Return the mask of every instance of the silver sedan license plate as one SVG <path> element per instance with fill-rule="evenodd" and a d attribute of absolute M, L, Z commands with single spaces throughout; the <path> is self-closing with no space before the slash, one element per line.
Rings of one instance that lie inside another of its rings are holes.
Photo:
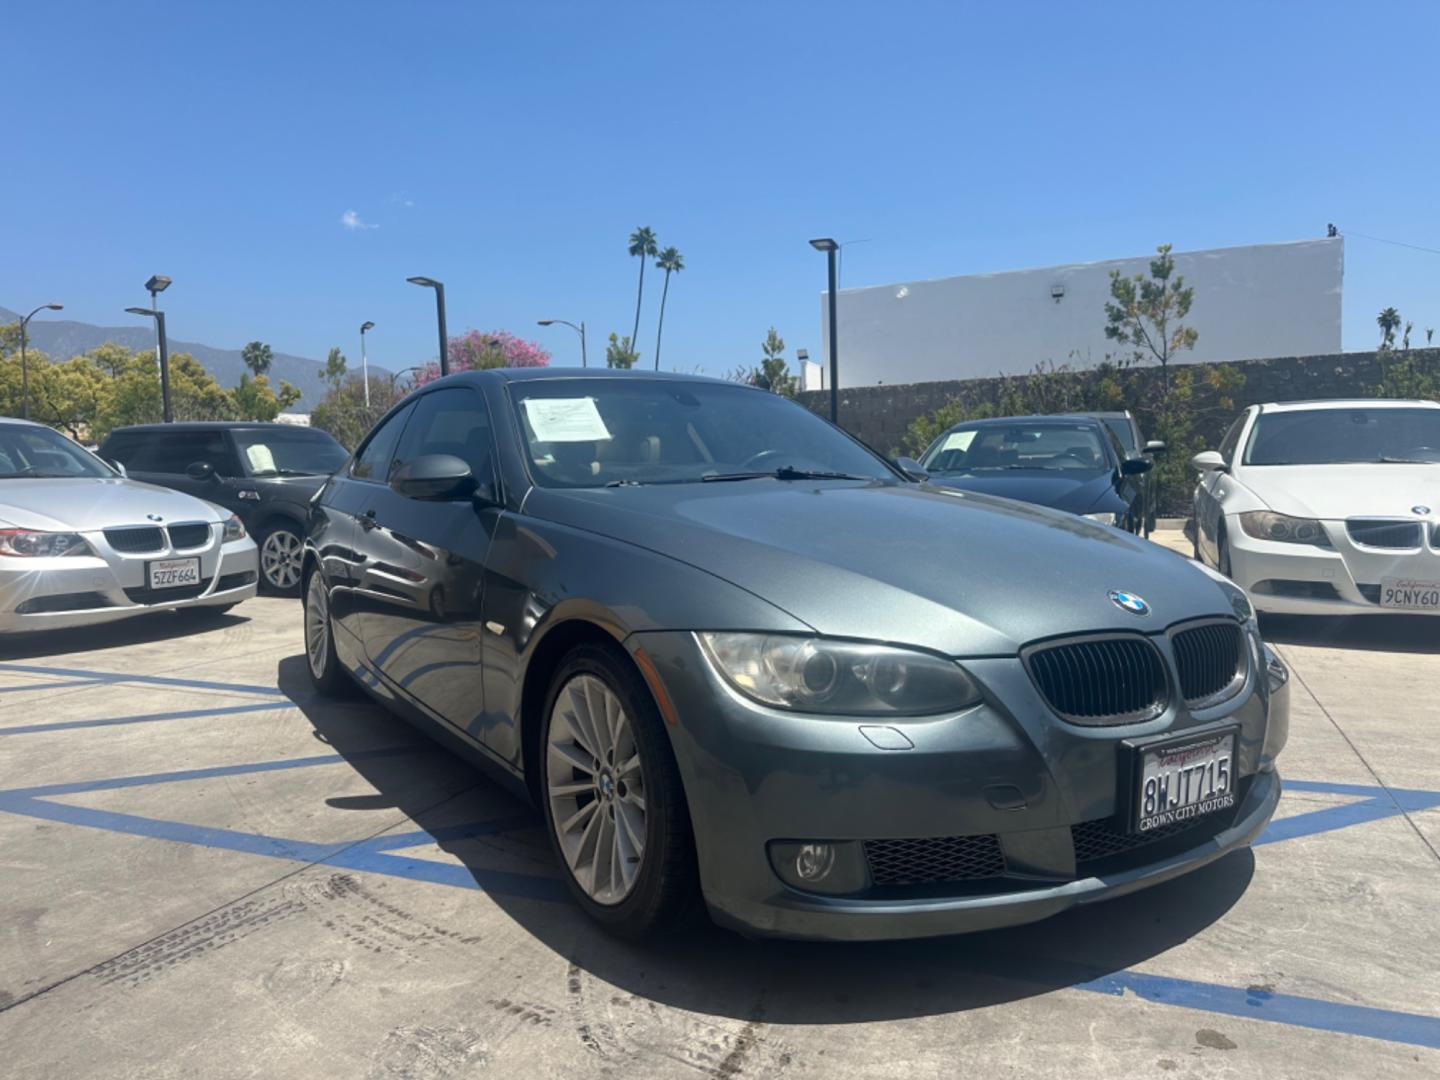
<path fill-rule="evenodd" d="M 1380 602 L 1382 607 L 1401 610 L 1422 611 L 1440 611 L 1440 581 L 1429 581 L 1394 578 L 1384 578 L 1381 582 Z"/>
<path fill-rule="evenodd" d="M 1235 758 L 1236 735 L 1233 728 L 1220 733 L 1212 733 L 1183 742 L 1171 742 L 1161 746 L 1143 748 L 1136 800 L 1135 832 L 1143 833 L 1167 825 L 1186 821 L 1234 806 L 1238 781 Z"/>
<path fill-rule="evenodd" d="M 200 584 L 200 558 L 180 558 L 175 559 L 151 561 L 147 565 L 147 584 L 152 591 Z"/>

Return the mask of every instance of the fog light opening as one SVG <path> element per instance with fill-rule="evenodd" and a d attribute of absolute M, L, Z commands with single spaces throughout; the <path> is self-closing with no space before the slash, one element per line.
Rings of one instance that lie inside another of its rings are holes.
<path fill-rule="evenodd" d="M 819 843 L 807 843 L 801 845 L 795 859 L 795 871 L 799 879 L 808 883 L 822 881 L 834 868 L 836 857 L 835 849 L 831 844 Z"/>

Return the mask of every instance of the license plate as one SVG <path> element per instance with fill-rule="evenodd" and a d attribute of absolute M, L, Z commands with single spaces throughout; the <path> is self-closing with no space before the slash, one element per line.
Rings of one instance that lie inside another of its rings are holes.
<path fill-rule="evenodd" d="M 151 561 L 147 565 L 147 581 L 150 589 L 165 589 L 200 584 L 200 558 L 181 558 L 176 559 Z"/>
<path fill-rule="evenodd" d="M 1382 607 L 1406 610 L 1431 611 L 1440 611 L 1440 582 L 1397 578 L 1383 578 L 1381 582 L 1380 601 Z"/>
<path fill-rule="evenodd" d="M 1186 821 L 1234 806 L 1238 781 L 1235 758 L 1236 733 L 1233 729 L 1181 742 L 1143 749 L 1136 799 L 1135 832 L 1143 833 L 1164 826 Z"/>

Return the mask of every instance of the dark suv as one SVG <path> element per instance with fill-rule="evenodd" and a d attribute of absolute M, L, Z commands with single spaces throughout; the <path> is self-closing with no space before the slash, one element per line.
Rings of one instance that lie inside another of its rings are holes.
<path fill-rule="evenodd" d="M 294 596 L 298 591 L 302 544 L 309 499 L 348 458 L 347 452 L 330 434 L 316 429 L 276 423 L 247 422 L 149 424 L 114 430 L 99 448 L 100 457 L 123 466 L 131 478 L 180 490 L 224 507 L 239 515 L 260 549 L 261 586 L 274 593 Z"/>

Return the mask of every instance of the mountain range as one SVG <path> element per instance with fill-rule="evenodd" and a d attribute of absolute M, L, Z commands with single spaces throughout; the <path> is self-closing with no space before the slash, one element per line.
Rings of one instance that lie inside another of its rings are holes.
<path fill-rule="evenodd" d="M 27 341 L 30 346 L 45 353 L 54 360 L 65 360 L 111 341 L 133 350 L 154 349 L 156 336 L 151 325 L 105 327 L 69 320 L 41 319 L 37 317 L 27 325 Z M 302 391 L 303 397 L 287 411 L 308 413 L 325 394 L 324 363 L 312 359 L 275 352 L 269 376 L 273 385 L 284 379 Z M 225 349 L 199 343 L 172 340 L 168 342 L 170 354 L 189 353 L 226 389 L 238 384 L 240 375 L 247 372 L 240 349 Z M 18 321 L 21 315 L 0 306 L 0 325 Z M 371 362 L 370 370 L 383 372 L 387 370 Z"/>

